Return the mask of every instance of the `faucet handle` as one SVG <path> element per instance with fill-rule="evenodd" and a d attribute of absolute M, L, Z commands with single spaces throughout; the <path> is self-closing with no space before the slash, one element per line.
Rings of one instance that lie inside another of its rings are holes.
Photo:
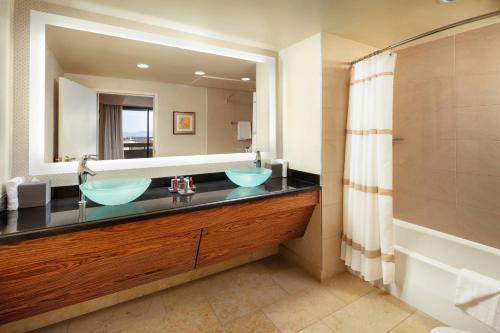
<path fill-rule="evenodd" d="M 97 155 L 95 154 L 85 154 L 82 159 L 85 160 L 97 160 Z"/>

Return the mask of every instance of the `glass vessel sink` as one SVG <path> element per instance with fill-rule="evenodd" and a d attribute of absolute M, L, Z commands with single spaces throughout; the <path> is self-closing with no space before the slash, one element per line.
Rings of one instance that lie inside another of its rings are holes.
<path fill-rule="evenodd" d="M 250 167 L 246 168 L 234 168 L 226 169 L 225 172 L 228 177 L 231 181 L 237 185 L 244 187 L 254 187 L 259 185 L 265 182 L 270 176 L 272 172 L 270 169 L 262 168 L 253 168 Z"/>
<path fill-rule="evenodd" d="M 118 205 L 127 203 L 134 200 L 144 193 L 151 183 L 151 179 L 142 177 L 129 177 L 125 178 L 117 178 L 98 180 L 92 180 L 80 185 L 80 189 L 86 197 L 95 202 L 104 205 Z"/>

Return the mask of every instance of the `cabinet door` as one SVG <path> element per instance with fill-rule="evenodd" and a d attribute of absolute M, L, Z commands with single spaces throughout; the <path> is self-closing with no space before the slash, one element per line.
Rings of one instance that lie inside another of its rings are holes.
<path fill-rule="evenodd" d="M 208 265 L 217 262 L 239 255 L 251 252 L 253 250 L 270 245 L 280 243 L 303 236 L 315 206 L 310 206 L 289 210 L 251 219 L 205 228 L 202 233 L 196 267 Z"/>
<path fill-rule="evenodd" d="M 0 324 L 23 318 L 133 287 L 137 285 L 193 269 L 200 236 L 200 230 L 172 234 L 168 231 L 147 223 L 131 223 L 121 225 L 32 240 L 0 247 L 0 258 L 2 262 L 0 268 Z"/>

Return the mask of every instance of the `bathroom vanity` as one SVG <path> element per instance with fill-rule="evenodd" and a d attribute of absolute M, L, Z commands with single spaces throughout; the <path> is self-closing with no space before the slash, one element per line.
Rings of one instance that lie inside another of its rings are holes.
<path fill-rule="evenodd" d="M 130 173 L 148 178 L 158 174 L 160 168 L 168 168 L 170 174 L 210 172 L 253 162 L 257 150 L 261 150 L 263 160 L 278 158 L 276 67 L 277 54 L 255 53 L 148 32 L 34 9 L 22 14 L 30 27 L 23 38 L 29 42 L 29 57 L 24 60 L 30 69 L 20 80 L 31 83 L 23 95 L 29 108 L 23 151 L 29 151 L 27 165 L 19 170 L 25 177 L 42 176 L 56 184 L 70 184 L 72 174 L 76 177 L 80 156 L 92 156 L 98 160 L 88 163 L 97 178 L 113 177 Z M 197 192 L 191 196 L 171 195 L 167 188 L 170 184 L 154 180 L 152 186 L 135 201 L 117 206 L 100 206 L 89 202 L 79 207 L 77 191 L 68 196 L 59 194 L 69 189 L 54 189 L 55 198 L 49 205 L 0 214 L 0 332 L 8 324 L 28 317 L 30 330 L 68 318 L 67 307 L 77 304 L 74 316 L 90 311 L 87 303 L 126 291 L 187 272 L 208 269 L 238 258 L 303 235 L 319 197 L 319 182 L 305 182 L 295 177 L 270 179 L 258 187 L 238 188 L 225 177 L 196 182 Z M 120 44 L 109 50 L 117 53 L 108 62 L 115 64 L 113 73 L 94 68 L 104 62 L 101 49 Z M 141 50 L 145 63 L 137 64 L 129 50 Z M 30 317 L 58 309 L 47 314 L 41 325 L 39 316 Z M 81 50 L 66 55 L 66 50 Z M 78 63 L 85 71 L 72 66 Z M 23 162 L 26 157 L 14 156 Z"/>
<path fill-rule="evenodd" d="M 152 187 L 133 203 L 116 206 L 100 206 L 89 203 L 85 209 L 79 208 L 74 197 L 55 199 L 46 207 L 32 208 L 1 215 L 2 233 L 0 237 L 0 324 L 6 323 L 127 289 L 132 287 L 219 262 L 274 244 L 278 244 L 303 235 L 315 206 L 318 202 L 320 186 L 293 178 L 275 178 L 258 187 L 250 188 L 237 187 L 228 180 L 212 181 L 198 184 L 198 192 L 189 198 L 170 194 L 165 186 Z"/>

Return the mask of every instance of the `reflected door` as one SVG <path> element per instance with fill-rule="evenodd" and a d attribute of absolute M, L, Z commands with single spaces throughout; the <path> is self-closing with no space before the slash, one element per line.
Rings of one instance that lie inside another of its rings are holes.
<path fill-rule="evenodd" d="M 59 110 L 58 119 L 59 123 L 58 130 L 58 155 L 60 159 L 65 160 L 79 159 L 86 154 L 97 154 L 97 95 L 96 91 L 66 78 L 60 77 L 58 81 L 59 85 Z"/>

